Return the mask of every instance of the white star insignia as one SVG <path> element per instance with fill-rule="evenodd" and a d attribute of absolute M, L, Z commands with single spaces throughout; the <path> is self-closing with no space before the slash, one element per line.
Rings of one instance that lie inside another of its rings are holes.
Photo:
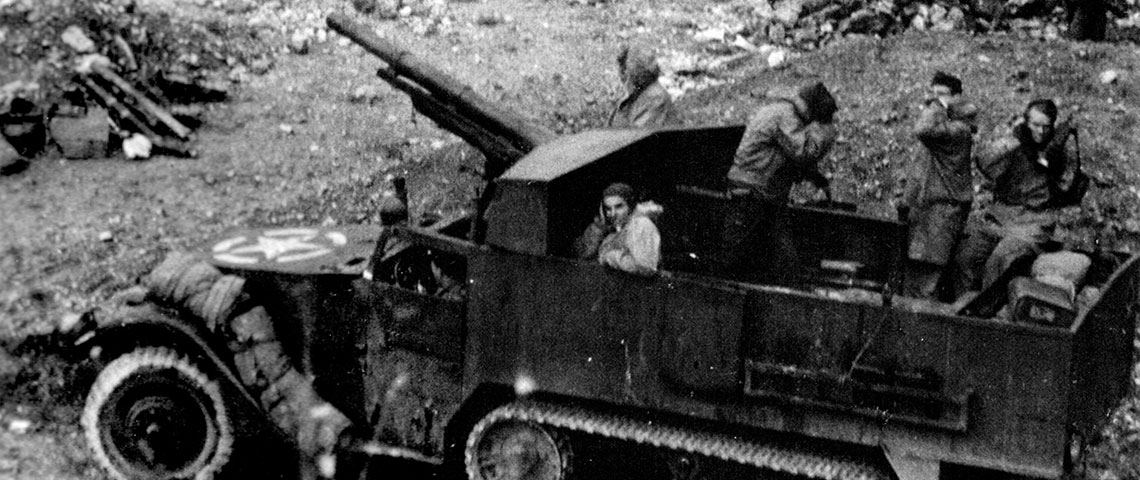
<path fill-rule="evenodd" d="M 245 245 L 247 238 L 243 236 L 234 237 L 218 243 L 213 248 L 214 258 L 223 262 L 235 264 L 254 264 L 264 262 L 288 263 L 310 259 L 330 253 L 333 246 L 345 245 L 347 238 L 339 232 L 329 232 L 322 237 L 316 229 L 278 229 L 264 232 L 257 237 L 256 243 Z M 327 239 L 331 245 L 323 244 L 319 241 Z"/>

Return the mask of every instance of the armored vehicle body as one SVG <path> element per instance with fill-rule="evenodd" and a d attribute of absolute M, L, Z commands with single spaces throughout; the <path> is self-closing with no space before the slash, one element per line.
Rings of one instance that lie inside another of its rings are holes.
<path fill-rule="evenodd" d="M 921 480 L 995 474 L 1057 479 L 1080 469 L 1084 444 L 1128 390 L 1140 276 L 1135 257 L 1096 251 L 1085 284 L 1100 293 L 1071 316 L 1048 315 L 1047 306 L 997 317 L 1007 284 L 959 307 L 898 296 L 907 229 L 898 222 L 824 208 L 792 207 L 791 224 L 800 254 L 793 286 L 739 280 L 715 262 L 724 215 L 738 202 L 721 183 L 743 131 L 742 125 L 652 130 L 598 130 L 528 143 L 505 139 L 506 156 L 474 215 L 430 224 L 262 229 L 234 232 L 195 255 L 172 256 L 81 339 L 108 364 L 92 389 L 82 420 L 98 460 L 116 478 L 210 478 L 227 464 L 235 445 L 235 410 L 259 412 L 309 460 L 310 474 L 364 479 L 378 456 L 419 463 L 449 478 L 490 479 L 646 478 L 726 478 L 730 477 Z M 637 185 L 662 206 L 662 271 L 654 276 L 633 275 L 572 257 L 570 244 L 595 216 L 599 194 L 606 185 L 620 181 Z M 351 34 L 352 22 L 334 17 L 329 24 Z"/>

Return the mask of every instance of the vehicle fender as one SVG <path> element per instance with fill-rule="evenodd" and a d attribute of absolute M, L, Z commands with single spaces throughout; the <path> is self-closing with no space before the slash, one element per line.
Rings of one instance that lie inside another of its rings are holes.
<path fill-rule="evenodd" d="M 76 348 L 98 358 L 109 360 L 140 347 L 167 347 L 191 358 L 201 367 L 217 374 L 217 380 L 225 384 L 225 389 L 237 393 L 250 408 L 261 410 L 259 402 L 247 391 L 231 365 L 229 350 L 203 327 L 187 321 L 152 304 L 117 308 L 98 322 L 94 327 L 78 333 L 74 344 Z M 218 353 L 225 352 L 225 357 Z"/>

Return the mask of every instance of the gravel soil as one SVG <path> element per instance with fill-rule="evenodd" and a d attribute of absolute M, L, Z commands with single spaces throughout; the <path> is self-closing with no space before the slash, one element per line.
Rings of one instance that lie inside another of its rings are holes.
<path fill-rule="evenodd" d="M 592 6 L 554 0 L 496 0 L 447 2 L 441 15 L 387 20 L 359 15 L 347 2 L 290 1 L 265 3 L 151 0 L 141 6 L 195 19 L 223 15 L 267 28 L 275 55 L 273 68 L 261 75 L 249 74 L 226 103 L 210 105 L 197 137 L 198 158 L 131 161 L 117 158 L 71 161 L 50 157 L 35 158 L 27 172 L 0 179 L 0 349 L 0 479 L 100 479 L 84 448 L 77 420 L 91 373 L 53 350 L 50 333 L 59 321 L 94 307 L 132 284 L 171 251 L 200 248 L 230 229 L 252 226 L 375 223 L 378 207 L 394 176 L 408 177 L 413 217 L 426 218 L 468 208 L 479 183 L 480 154 L 414 111 L 406 97 L 373 76 L 382 62 L 332 32 L 318 33 L 328 12 L 349 13 L 454 75 L 479 93 L 564 134 L 599 125 L 621 93 L 612 59 L 623 42 L 655 47 L 668 62 L 723 59 L 692 37 L 703 28 L 737 21 L 733 7 L 747 2 L 622 0 Z M 1072 210 L 1069 224 L 1075 241 L 1121 249 L 1135 249 L 1140 207 L 1136 95 L 1140 94 L 1140 51 L 1133 45 L 1045 42 L 1000 35 L 986 37 L 952 33 L 909 33 L 888 39 L 848 38 L 819 51 L 793 53 L 783 67 L 771 70 L 763 58 L 745 56 L 699 75 L 667 70 L 671 84 L 697 85 L 678 99 L 688 124 L 740 123 L 768 90 L 820 79 L 832 87 L 840 101 L 840 141 L 826 166 L 839 199 L 859 202 L 865 212 L 890 216 L 898 189 L 897 172 L 920 152 L 909 130 L 925 84 L 936 69 L 959 73 L 982 112 L 982 140 L 989 138 L 1033 96 L 1059 96 L 1081 122 L 1086 166 L 1096 183 L 1083 208 Z M 1134 479 L 1140 472 L 1131 456 L 1140 451 L 1140 426 L 1134 397 L 1119 410 L 1091 476 Z M 286 44 L 293 31 L 312 33 L 314 41 L 307 54 L 289 53 Z M 1115 83 L 1100 83 L 1099 73 L 1111 69 L 1120 73 Z M 1 81 L 18 72 L 0 72 Z"/>

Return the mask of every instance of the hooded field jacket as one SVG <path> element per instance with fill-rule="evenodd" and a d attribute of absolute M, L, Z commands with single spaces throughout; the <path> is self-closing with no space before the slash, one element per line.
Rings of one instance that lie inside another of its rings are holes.
<path fill-rule="evenodd" d="M 793 184 L 820 175 L 817 163 L 828 153 L 834 142 L 835 134 L 833 127 L 807 123 L 807 105 L 797 96 L 789 96 L 760 107 L 749 119 L 741 142 L 735 154 L 733 166 L 729 170 L 728 179 L 737 185 L 750 188 L 763 198 L 786 203 Z"/>
<path fill-rule="evenodd" d="M 643 275 L 651 275 L 657 272 L 660 260 L 660 252 L 661 236 L 653 220 L 663 212 L 661 205 L 651 202 L 641 202 L 634 210 L 627 223 L 605 237 L 598 250 L 598 259 L 601 264 L 628 272 Z"/>
<path fill-rule="evenodd" d="M 971 167 L 974 126 L 977 110 L 973 104 L 958 100 L 945 109 L 939 105 L 923 108 L 913 132 L 927 152 L 926 158 L 917 159 L 913 164 L 904 199 L 905 203 L 915 209 L 932 202 L 971 203 L 973 198 Z"/>
<path fill-rule="evenodd" d="M 680 124 L 680 118 L 669 94 L 659 82 L 654 81 L 637 91 L 628 95 L 622 100 L 611 114 L 607 123 L 610 127 L 619 128 L 630 128 L 655 127 Z"/>
<path fill-rule="evenodd" d="M 1070 167 L 1071 159 L 1076 153 L 1070 151 L 1071 146 L 1068 142 L 1070 130 L 1068 124 L 1062 123 L 1056 126 L 1053 138 L 1046 145 L 1036 146 L 1026 126 L 1020 125 L 1014 128 L 1012 133 L 988 145 L 982 153 L 977 156 L 977 165 L 981 173 L 990 184 L 997 204 L 1034 210 L 1051 208 L 1053 183 Z"/>

